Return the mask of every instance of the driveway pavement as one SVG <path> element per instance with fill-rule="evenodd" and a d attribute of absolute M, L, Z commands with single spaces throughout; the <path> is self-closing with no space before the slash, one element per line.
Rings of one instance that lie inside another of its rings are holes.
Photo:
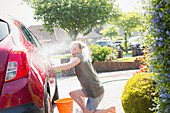
<path fill-rule="evenodd" d="M 98 107 L 98 109 L 103 109 L 107 108 L 111 106 L 115 106 L 116 108 L 116 113 L 124 113 L 122 106 L 121 101 L 122 90 L 124 89 L 124 85 L 126 84 L 127 80 L 131 78 L 133 74 L 134 73 L 139 70 L 128 70 L 124 71 L 119 71 L 111 72 L 99 73 L 99 78 L 105 89 L 105 94 L 103 99 Z M 80 84 L 76 76 L 72 76 L 68 77 L 64 77 L 58 78 L 58 83 L 59 97 L 60 99 L 65 98 L 70 98 L 69 93 L 69 92 L 73 90 L 80 89 Z M 73 104 L 73 113 L 82 113 L 80 108 L 74 101 Z M 54 109 L 54 113 L 58 113 L 58 110 L 56 106 Z"/>

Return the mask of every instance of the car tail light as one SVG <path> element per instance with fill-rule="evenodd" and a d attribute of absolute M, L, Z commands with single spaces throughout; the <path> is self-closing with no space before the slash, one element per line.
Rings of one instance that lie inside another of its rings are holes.
<path fill-rule="evenodd" d="M 18 79 L 24 76 L 26 76 L 29 71 L 29 66 L 26 54 L 24 51 L 18 50 L 13 50 L 10 54 L 9 56 L 7 70 L 5 81 L 10 81 Z"/>

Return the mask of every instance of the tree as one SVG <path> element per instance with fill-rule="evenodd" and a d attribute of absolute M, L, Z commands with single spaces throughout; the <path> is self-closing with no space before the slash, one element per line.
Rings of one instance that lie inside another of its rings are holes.
<path fill-rule="evenodd" d="M 121 18 L 120 16 L 119 19 L 115 20 L 114 19 L 114 24 L 118 25 L 119 27 L 123 28 L 124 33 L 125 37 L 125 41 L 126 53 L 128 53 L 127 46 L 127 36 L 130 35 L 133 30 L 139 26 L 141 26 L 141 21 L 140 23 L 141 18 L 141 14 L 140 14 L 136 12 L 130 12 L 126 14 L 122 14 Z"/>
<path fill-rule="evenodd" d="M 114 26 L 104 28 L 104 29 L 100 31 L 100 34 L 101 32 L 104 37 L 109 37 L 113 38 L 115 36 L 119 35 L 119 31 L 118 33 L 119 28 L 118 28 L 113 25 Z"/>
<path fill-rule="evenodd" d="M 35 19 L 40 20 L 42 20 L 44 26 L 47 30 L 48 31 L 52 33 L 54 32 L 53 28 L 55 27 L 64 29 L 70 36 L 74 41 L 75 39 L 80 32 L 83 32 L 84 34 L 88 34 L 92 29 L 98 25 L 101 25 L 107 22 L 107 20 L 111 18 L 112 17 L 116 17 L 118 10 L 118 9 L 114 4 L 115 0 L 24 0 L 31 5 L 31 6 L 35 11 Z"/>

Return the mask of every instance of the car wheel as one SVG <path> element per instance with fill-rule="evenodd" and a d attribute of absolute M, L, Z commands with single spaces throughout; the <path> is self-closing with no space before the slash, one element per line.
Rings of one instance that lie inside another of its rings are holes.
<path fill-rule="evenodd" d="M 45 113 L 53 113 L 52 104 L 50 100 L 50 97 L 48 93 L 46 93 L 46 96 L 44 102 L 45 109 Z"/>
<path fill-rule="evenodd" d="M 55 86 L 55 91 L 54 96 L 52 100 L 52 104 L 54 104 L 54 101 L 59 99 L 58 88 L 57 82 L 57 78 L 56 77 Z"/>

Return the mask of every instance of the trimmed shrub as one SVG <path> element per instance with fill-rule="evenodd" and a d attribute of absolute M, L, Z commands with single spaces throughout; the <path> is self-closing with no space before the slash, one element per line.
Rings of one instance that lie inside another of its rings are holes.
<path fill-rule="evenodd" d="M 107 55 L 113 54 L 111 53 L 113 52 L 112 48 L 106 46 L 102 47 L 100 45 L 96 45 L 92 44 L 91 46 L 90 44 L 90 48 L 92 51 L 92 62 L 97 61 L 105 61 Z"/>
<path fill-rule="evenodd" d="M 150 78 L 151 74 L 147 73 L 137 73 L 130 79 L 127 82 L 122 93 L 122 95 L 121 99 L 123 108 L 125 113 L 152 113 L 152 111 L 148 108 L 152 108 L 152 104 L 154 104 L 154 102 L 152 101 L 155 95 L 155 89 L 154 87 L 155 83 L 151 77 Z"/>

